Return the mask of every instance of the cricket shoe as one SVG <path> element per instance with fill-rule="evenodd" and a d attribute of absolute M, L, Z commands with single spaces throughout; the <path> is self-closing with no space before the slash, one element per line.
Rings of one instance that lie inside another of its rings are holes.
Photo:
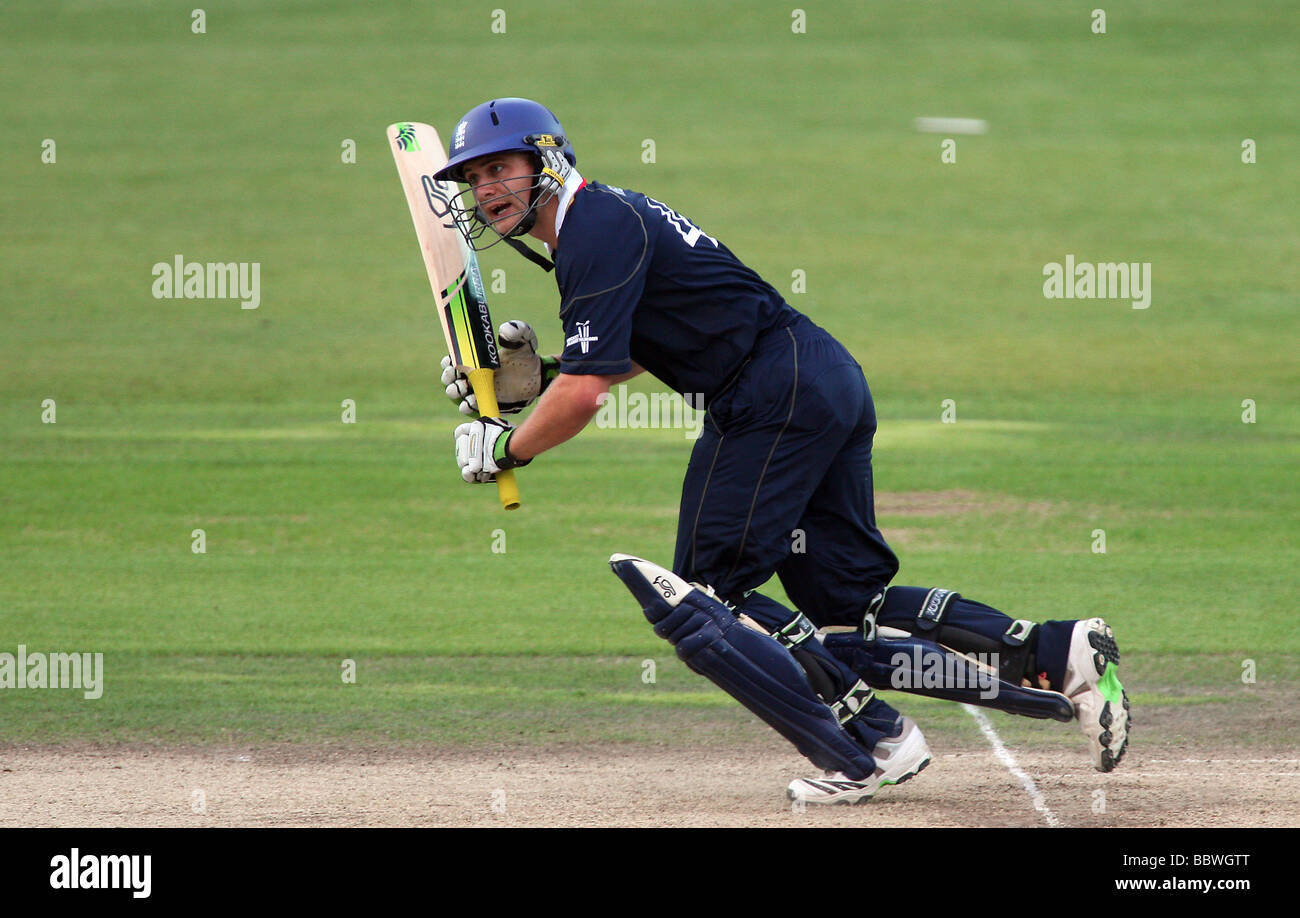
<path fill-rule="evenodd" d="M 840 772 L 828 772 L 825 777 L 814 779 L 796 779 L 787 786 L 787 797 L 792 801 L 817 804 L 859 804 L 871 799 L 877 791 L 886 786 L 904 783 L 924 769 L 931 762 L 931 753 L 919 728 L 914 721 L 904 715 L 902 732 L 897 737 L 879 740 L 872 752 L 877 768 L 868 779 L 859 781 L 850 779 Z"/>
<path fill-rule="evenodd" d="M 1119 764 L 1129 743 L 1130 703 L 1116 672 L 1120 657 L 1112 629 L 1099 617 L 1075 623 L 1068 656 L 1063 691 L 1074 705 L 1078 721 L 1088 741 L 1095 767 L 1101 772 L 1110 772 Z"/>

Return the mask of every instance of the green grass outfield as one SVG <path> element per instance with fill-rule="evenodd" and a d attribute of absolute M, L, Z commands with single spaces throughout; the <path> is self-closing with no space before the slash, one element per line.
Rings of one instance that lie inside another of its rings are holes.
<path fill-rule="evenodd" d="M 884 529 L 903 557 L 898 582 L 947 586 L 1033 620 L 1105 614 L 1120 634 L 1129 686 L 1146 709 L 1252 704 L 1252 691 L 1293 695 L 1300 682 L 1295 614 L 1300 426 L 1297 369 L 1300 29 L 1291 2 L 1107 4 L 1107 34 L 1092 34 L 1087 7 L 1047 3 L 808 3 L 806 35 L 793 33 L 790 5 L 729 3 L 563 4 L 515 1 L 495 35 L 489 5 L 220 2 L 206 5 L 206 34 L 191 33 L 191 3 L 6 3 L 0 14 L 0 320 L 0 650 L 103 652 L 106 690 L 97 701 L 72 691 L 0 690 L 0 737 L 7 743 L 261 744 L 701 743 L 756 736 L 750 714 L 678 663 L 604 564 L 614 550 L 671 560 L 678 487 L 690 446 L 680 430 L 590 430 L 520 473 L 525 509 L 505 516 L 491 491 L 459 482 L 448 436 L 457 418 L 435 384 L 442 342 L 383 128 L 394 120 L 428 120 L 445 133 L 469 106 L 495 95 L 536 96 L 557 111 L 577 146 L 584 175 L 650 193 L 685 212 L 786 292 L 797 269 L 808 285 L 790 301 L 844 339 L 867 367 L 882 423 L 876 462 Z M 1042 266 L 1070 254 L 1080 261 L 1152 262 L 1152 302 L 1044 299 Z M 261 301 L 153 299 L 151 266 L 180 254 L 190 261 L 260 262 Z M 505 270 L 506 290 L 491 297 L 495 319 L 527 318 L 551 352 L 560 348 L 554 283 L 511 253 L 493 249 L 482 264 Z M 941 135 L 914 133 L 915 116 L 984 117 L 990 133 L 956 138 L 957 163 L 940 162 Z M 953 705 L 906 700 L 941 730 L 963 720 Z M 915 511 L 917 492 L 949 492 L 955 512 Z M 342 400 L 355 399 L 357 424 L 340 423 Z M 191 552 L 191 530 L 206 531 L 207 553 Z M 42 424 L 42 400 L 56 401 L 57 423 Z M 943 400 L 955 400 L 957 423 L 940 423 Z M 1242 163 L 1243 139 L 1256 141 L 1258 162 Z M 356 661 L 357 683 L 342 682 L 343 660 Z M 1106 530 L 1106 554 L 1092 552 L 1094 529 Z M 1255 661 L 1257 684 L 1241 682 L 1244 660 Z"/>

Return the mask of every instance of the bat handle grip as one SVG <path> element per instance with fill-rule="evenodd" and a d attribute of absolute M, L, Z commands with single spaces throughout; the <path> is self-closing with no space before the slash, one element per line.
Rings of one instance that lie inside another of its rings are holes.
<path fill-rule="evenodd" d="M 467 375 L 475 395 L 481 417 L 499 417 L 499 409 L 495 395 L 494 380 L 494 370 L 486 368 L 471 370 Z M 508 511 L 518 509 L 521 505 L 521 497 L 514 470 L 499 471 L 495 476 L 498 489 L 498 496 L 504 509 Z"/>

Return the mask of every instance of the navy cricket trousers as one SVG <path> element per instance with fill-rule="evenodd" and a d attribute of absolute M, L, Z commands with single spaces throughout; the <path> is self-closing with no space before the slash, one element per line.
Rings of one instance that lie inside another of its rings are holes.
<path fill-rule="evenodd" d="M 765 333 L 731 386 L 713 399 L 685 475 L 674 563 L 675 573 L 710 586 L 735 605 L 776 573 L 792 602 L 818 626 L 860 625 L 869 602 L 897 574 L 898 560 L 875 525 L 871 454 L 876 425 L 874 407 L 862 369 L 840 342 L 802 315 L 792 325 Z"/>

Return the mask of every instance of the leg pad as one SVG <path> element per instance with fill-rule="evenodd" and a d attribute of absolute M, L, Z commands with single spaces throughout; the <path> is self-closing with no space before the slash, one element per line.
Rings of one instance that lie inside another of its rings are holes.
<path fill-rule="evenodd" d="M 611 567 L 642 605 L 643 612 L 659 636 L 669 641 L 687 667 L 712 681 L 780 733 L 820 769 L 841 772 L 851 780 L 863 780 L 876 769 L 872 757 L 844 731 L 832 710 L 814 691 L 805 672 L 787 649 L 770 637 L 742 623 L 728 606 L 659 566 L 632 556 L 616 555 L 610 559 Z"/>

